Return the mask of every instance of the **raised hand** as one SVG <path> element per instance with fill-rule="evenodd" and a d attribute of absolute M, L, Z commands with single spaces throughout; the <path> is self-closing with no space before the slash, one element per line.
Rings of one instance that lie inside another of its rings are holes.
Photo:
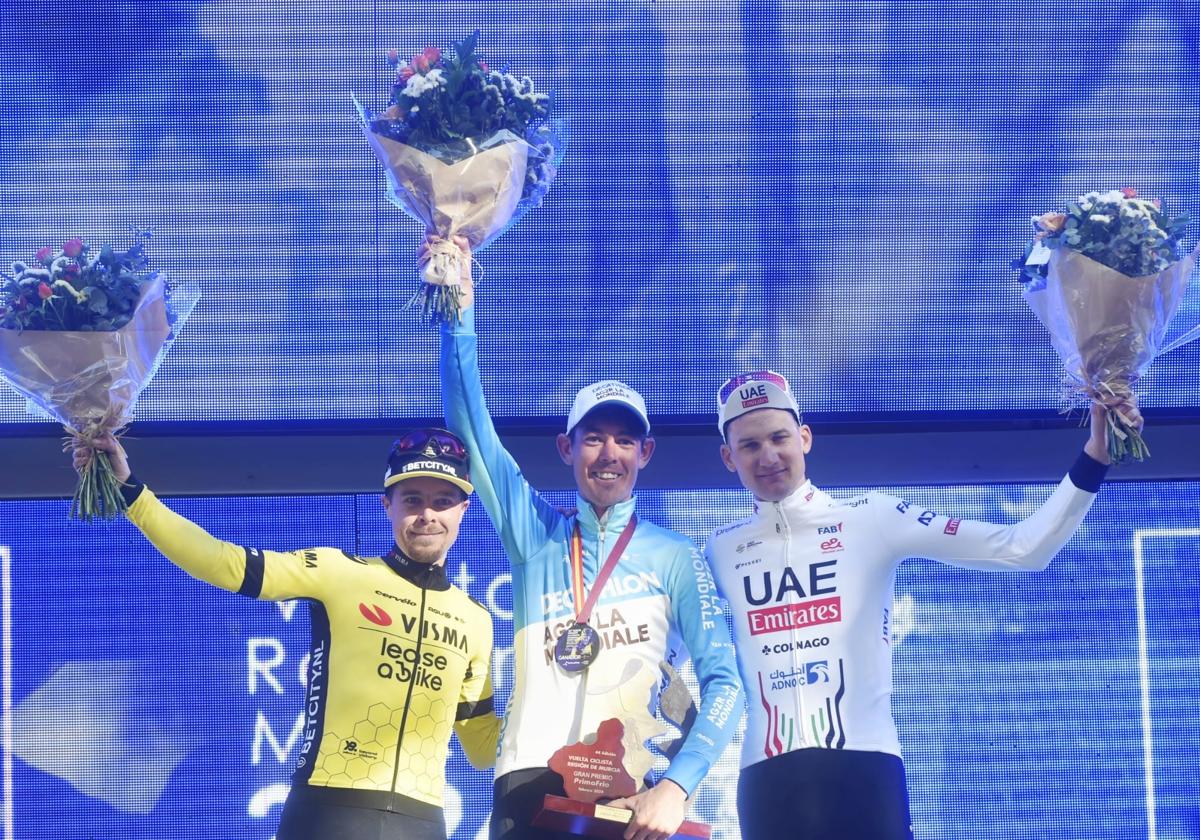
<path fill-rule="evenodd" d="M 1088 455 L 1103 464 L 1112 464 L 1111 453 L 1115 442 L 1110 438 L 1117 433 L 1110 422 L 1108 414 L 1110 410 L 1118 411 L 1123 419 L 1132 427 L 1140 431 L 1144 425 L 1144 419 L 1136 404 L 1131 401 L 1124 401 L 1110 408 L 1099 402 L 1093 402 L 1090 411 L 1090 436 L 1084 448 Z"/>
<path fill-rule="evenodd" d="M 458 305 L 457 310 L 459 314 L 473 304 L 473 282 L 472 265 L 473 259 L 469 239 L 460 235 L 455 235 L 447 239 L 437 234 L 427 234 L 426 238 L 419 247 L 417 252 L 418 264 L 423 267 L 432 260 L 456 257 L 453 261 L 458 267 Z M 460 253 L 455 254 L 453 250 L 456 246 Z"/>
<path fill-rule="evenodd" d="M 109 432 L 86 443 L 76 438 L 71 448 L 73 467 L 77 472 L 82 473 L 87 466 L 95 457 L 97 452 L 103 452 L 107 455 L 114 474 L 119 482 L 124 483 L 129 479 L 131 472 L 125 450 L 115 436 Z"/>

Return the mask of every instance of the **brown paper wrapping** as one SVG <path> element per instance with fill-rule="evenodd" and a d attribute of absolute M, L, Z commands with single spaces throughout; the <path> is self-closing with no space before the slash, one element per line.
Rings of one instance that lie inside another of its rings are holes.
<path fill-rule="evenodd" d="M 114 332 L 43 331 L 0 329 L 0 370 L 15 389 L 71 430 L 82 433 L 95 433 L 118 428 L 129 423 L 138 394 L 147 383 L 157 356 L 172 332 L 167 315 L 162 279 L 156 278 L 145 290 L 129 323 Z"/>
<path fill-rule="evenodd" d="M 509 138 L 495 145 L 485 142 L 483 150 L 454 164 L 448 164 L 414 147 L 380 136 L 363 123 L 364 134 L 386 171 L 389 200 L 426 225 L 426 233 L 435 233 L 447 239 L 454 235 L 466 236 L 473 249 L 482 248 L 504 230 L 516 209 L 523 193 L 529 145 L 509 132 L 502 132 Z M 457 284 L 459 276 L 459 250 L 451 245 L 445 248 L 435 249 L 424 271 L 424 280 L 435 285 Z"/>
<path fill-rule="evenodd" d="M 1145 372 L 1161 348 L 1169 324 L 1183 296 L 1197 263 L 1196 251 L 1157 274 L 1131 278 L 1070 249 L 1054 249 L 1049 262 L 1047 283 L 1043 287 L 1025 292 L 1026 301 L 1050 334 L 1054 346 L 1064 363 L 1068 392 L 1093 398 L 1110 405 L 1125 400 L 1137 403 L 1131 387 Z"/>

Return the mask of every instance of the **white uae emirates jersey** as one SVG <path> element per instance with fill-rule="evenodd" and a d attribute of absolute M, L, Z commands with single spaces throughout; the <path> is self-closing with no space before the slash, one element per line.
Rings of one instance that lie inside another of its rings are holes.
<path fill-rule="evenodd" d="M 713 533 L 705 549 L 718 587 L 730 606 L 740 670 L 746 692 L 748 721 L 741 761 L 743 767 L 792 750 L 811 747 L 901 753 L 891 709 L 892 677 L 890 619 L 896 570 L 904 557 L 923 557 L 970 569 L 1042 570 L 1072 535 L 1096 497 L 1065 477 L 1044 504 L 1026 520 L 1006 526 L 949 517 L 877 492 L 849 500 L 837 500 L 807 483 L 782 502 L 756 502 L 753 516 Z"/>

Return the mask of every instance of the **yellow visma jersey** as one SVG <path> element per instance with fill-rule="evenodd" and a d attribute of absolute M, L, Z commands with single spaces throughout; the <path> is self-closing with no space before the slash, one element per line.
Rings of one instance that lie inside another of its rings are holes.
<path fill-rule="evenodd" d="M 393 808 L 395 794 L 441 808 L 449 740 L 452 726 L 471 764 L 482 769 L 493 765 L 499 724 L 494 712 L 489 668 L 493 634 L 490 612 L 448 581 L 441 567 L 412 562 L 394 548 L 386 557 L 360 558 L 330 547 L 287 552 L 264 551 L 221 541 L 163 505 L 148 489 L 142 489 L 128 511 L 129 518 L 164 555 L 191 575 L 232 592 L 264 600 L 309 599 L 312 637 L 304 722 L 294 783 L 364 792 L 363 805 Z"/>

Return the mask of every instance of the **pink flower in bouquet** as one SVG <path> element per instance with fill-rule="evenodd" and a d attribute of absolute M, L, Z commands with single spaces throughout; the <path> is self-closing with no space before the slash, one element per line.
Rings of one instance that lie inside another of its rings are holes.
<path fill-rule="evenodd" d="M 39 262 L 45 264 L 51 261 L 56 250 L 51 246 L 44 246 L 36 252 L 35 259 Z"/>
<path fill-rule="evenodd" d="M 38 284 L 38 295 L 41 300 L 47 300 L 54 295 L 52 288 L 44 282 Z"/>
<path fill-rule="evenodd" d="M 398 61 L 399 55 L 397 48 L 392 48 L 387 51 L 387 60 L 391 63 L 395 63 Z"/>
<path fill-rule="evenodd" d="M 404 65 L 398 72 L 398 81 L 406 83 L 415 73 L 411 65 Z"/>
<path fill-rule="evenodd" d="M 84 249 L 84 243 L 80 238 L 76 237 L 65 242 L 62 249 L 65 256 L 73 259 L 79 257 Z"/>
<path fill-rule="evenodd" d="M 429 46 L 424 49 L 422 53 L 429 62 L 431 66 L 439 61 L 441 57 L 441 52 L 439 48 L 433 46 Z"/>
<path fill-rule="evenodd" d="M 490 69 L 486 61 L 482 60 L 478 60 L 478 64 L 481 70 L 485 73 L 490 72 Z"/>
<path fill-rule="evenodd" d="M 423 53 L 418 53 L 412 58 L 411 66 L 415 68 L 417 72 L 424 73 L 430 69 L 431 63 L 428 57 Z"/>
<path fill-rule="evenodd" d="M 1136 198 L 1138 193 L 1136 189 L 1131 187 L 1126 187 L 1121 189 L 1120 193 L 1121 192 L 1124 198 L 1129 199 Z"/>

